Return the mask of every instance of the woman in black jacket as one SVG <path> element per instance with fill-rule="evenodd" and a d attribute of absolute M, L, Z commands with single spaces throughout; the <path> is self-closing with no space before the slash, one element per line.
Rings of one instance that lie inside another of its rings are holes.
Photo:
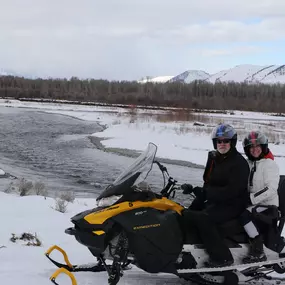
<path fill-rule="evenodd" d="M 203 177 L 204 183 L 203 187 L 195 187 L 193 191 L 196 197 L 189 209 L 184 210 L 184 217 L 189 226 L 195 226 L 198 230 L 209 255 L 210 259 L 205 266 L 211 267 L 226 266 L 233 264 L 233 258 L 229 249 L 224 242 L 218 231 L 218 225 L 239 217 L 246 207 L 248 200 L 248 196 L 247 185 L 249 173 L 249 167 L 247 162 L 243 156 L 236 150 L 237 134 L 235 130 L 232 126 L 225 124 L 220 124 L 213 130 L 212 135 L 213 144 L 215 151 L 209 152 L 207 161 Z M 187 189 L 187 183 L 181 187 Z"/>

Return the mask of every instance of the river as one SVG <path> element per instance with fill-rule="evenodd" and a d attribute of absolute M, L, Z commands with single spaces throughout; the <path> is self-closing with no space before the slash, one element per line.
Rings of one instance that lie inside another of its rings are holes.
<path fill-rule="evenodd" d="M 103 129 L 98 123 L 83 120 L 59 114 L 53 114 L 38 110 L 26 108 L 0 107 L 0 122 L 1 126 L 0 133 L 0 168 L 12 176 L 1 180 L 0 187 L 4 190 L 11 181 L 11 177 L 24 178 L 30 181 L 40 181 L 44 183 L 49 193 L 56 193 L 59 191 L 74 191 L 76 196 L 85 197 L 95 197 L 120 174 L 122 170 L 128 167 L 134 160 L 134 158 L 114 153 L 107 152 L 98 148 L 90 139 L 90 135 Z M 187 181 L 199 186 L 202 182 L 202 169 L 166 163 L 165 165 L 172 176 L 182 183 Z M 163 180 L 158 170 L 154 168 L 149 178 L 149 182 L 154 188 L 158 189 L 162 187 Z"/>

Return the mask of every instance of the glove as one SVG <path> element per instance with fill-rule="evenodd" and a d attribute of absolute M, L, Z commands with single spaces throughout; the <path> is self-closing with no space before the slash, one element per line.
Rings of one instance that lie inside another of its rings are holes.
<path fill-rule="evenodd" d="M 197 187 L 194 187 L 192 192 L 196 195 L 197 193 L 198 195 L 204 191 L 204 188 L 199 186 L 195 186 Z"/>
<path fill-rule="evenodd" d="M 180 186 L 183 191 L 183 194 L 191 194 L 193 191 L 193 186 L 190 184 L 183 184 Z"/>

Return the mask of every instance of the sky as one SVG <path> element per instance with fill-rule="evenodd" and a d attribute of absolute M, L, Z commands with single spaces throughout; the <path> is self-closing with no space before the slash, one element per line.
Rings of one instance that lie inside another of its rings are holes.
<path fill-rule="evenodd" d="M 189 0 L 119 0 L 81 0 L 36 0 L 0 0 L 1 9 L 0 26 L 0 69 L 6 70 L 25 75 L 58 77 L 101 78 L 112 80 L 138 80 L 145 76 L 176 75 L 190 69 L 201 70 L 212 73 L 241 64 L 255 64 L 259 65 L 284 64 L 285 38 L 285 0 L 279 0 L 201 0 L 197 1 Z"/>

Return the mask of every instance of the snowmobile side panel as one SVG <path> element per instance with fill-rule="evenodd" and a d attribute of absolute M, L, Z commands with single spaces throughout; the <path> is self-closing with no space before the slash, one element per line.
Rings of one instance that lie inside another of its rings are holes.
<path fill-rule="evenodd" d="M 140 208 L 152 208 L 163 211 L 172 210 L 176 212 L 180 215 L 184 208 L 180 205 L 175 202 L 168 199 L 164 197 L 160 199 L 155 199 L 151 201 L 124 202 L 117 204 L 113 205 L 109 207 L 86 215 L 84 218 L 89 224 L 103 224 L 107 220 L 124 212 Z"/>
<path fill-rule="evenodd" d="M 76 240 L 83 245 L 88 247 L 91 248 L 92 248 L 93 252 L 96 252 L 96 256 L 97 256 L 102 253 L 105 249 L 107 245 L 106 240 L 106 234 L 104 233 L 100 235 L 98 235 L 92 232 L 86 231 L 78 231 L 75 235 Z"/>
<path fill-rule="evenodd" d="M 179 219 L 179 215 L 174 211 L 161 211 L 151 208 L 141 208 L 123 213 L 113 218 L 124 230 L 127 234 L 130 252 L 134 255 L 138 266 L 147 272 L 152 273 L 165 272 L 172 273 L 176 272 L 175 263 L 183 247 L 183 236 L 178 219 Z"/>

